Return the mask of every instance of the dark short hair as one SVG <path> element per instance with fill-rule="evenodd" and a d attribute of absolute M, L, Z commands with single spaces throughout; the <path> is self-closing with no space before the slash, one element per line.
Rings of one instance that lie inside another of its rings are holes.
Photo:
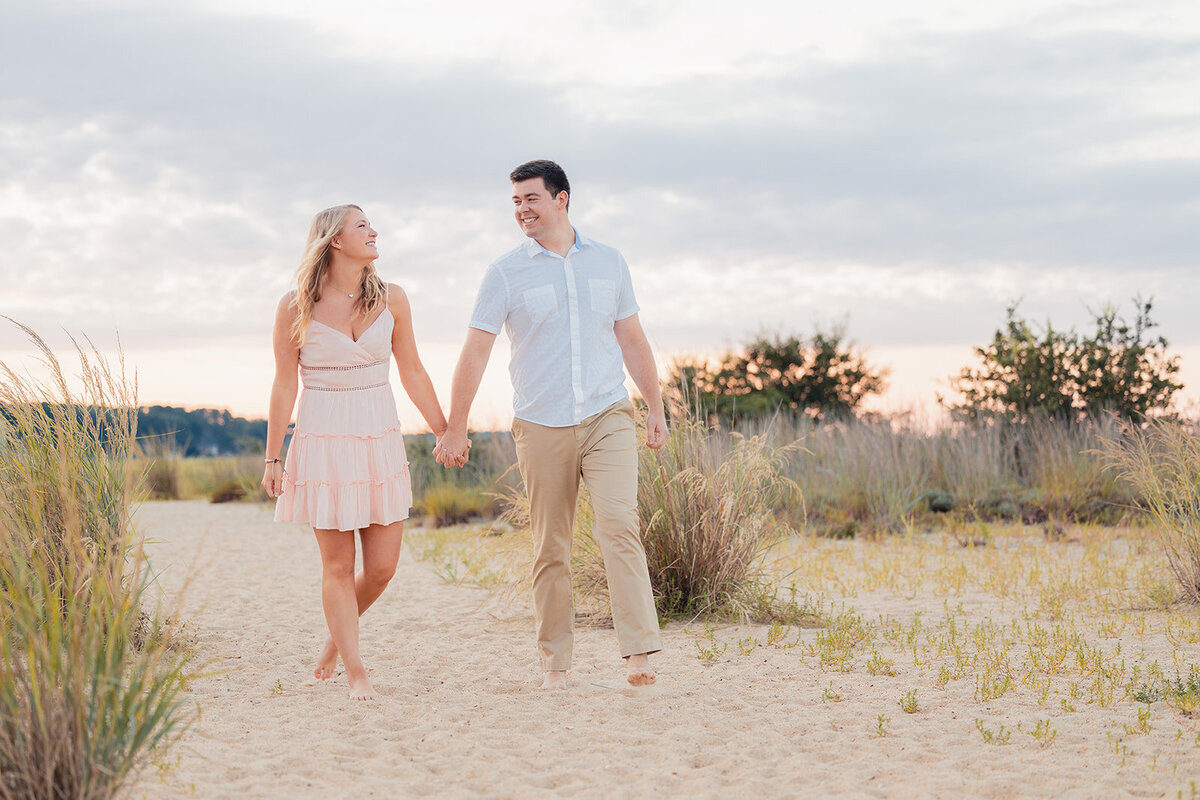
<path fill-rule="evenodd" d="M 528 161 L 515 168 L 510 174 L 510 181 L 514 183 L 534 178 L 541 177 L 546 188 L 554 199 L 561 192 L 568 192 L 567 210 L 569 210 L 571 188 L 565 172 L 555 161 L 543 159 Z"/>

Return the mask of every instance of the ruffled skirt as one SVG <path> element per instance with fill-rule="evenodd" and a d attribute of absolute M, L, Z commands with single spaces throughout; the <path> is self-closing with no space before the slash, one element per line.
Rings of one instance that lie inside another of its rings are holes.
<path fill-rule="evenodd" d="M 412 489 L 402 434 L 390 385 L 376 388 L 342 392 L 305 389 L 301 397 L 295 429 L 285 460 L 283 490 L 277 501 L 275 521 L 305 523 L 317 529 L 351 531 L 375 524 L 387 525 L 408 518 L 412 503 Z"/>

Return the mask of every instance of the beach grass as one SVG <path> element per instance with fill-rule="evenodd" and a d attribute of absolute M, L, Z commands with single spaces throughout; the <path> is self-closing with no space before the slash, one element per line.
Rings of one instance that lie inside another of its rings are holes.
<path fill-rule="evenodd" d="M 1114 474 L 1118 475 L 1130 484 L 1149 516 L 1181 598 L 1193 604 L 1200 603 L 1200 440 L 1193 427 L 1176 420 L 1157 420 L 1141 426 L 1129 424 L 1123 425 L 1118 435 L 1106 438 L 1102 449 Z"/>
<path fill-rule="evenodd" d="M 112 364 L 93 348 L 76 345 L 79 367 L 74 388 L 57 357 L 34 331 L 18 325 L 38 351 L 50 377 L 41 382 L 0 363 L 0 527 L 0 798 L 107 798 L 116 796 L 156 754 L 162 754 L 187 726 L 193 714 L 181 697 L 191 672 L 191 654 L 172 617 L 152 602 L 152 575 L 131 515 L 142 494 L 143 481 L 131 464 L 136 448 L 136 383 L 125 376 L 123 363 Z"/>

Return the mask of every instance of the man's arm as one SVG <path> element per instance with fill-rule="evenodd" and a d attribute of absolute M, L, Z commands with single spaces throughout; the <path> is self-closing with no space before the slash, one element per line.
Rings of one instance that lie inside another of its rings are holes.
<path fill-rule="evenodd" d="M 636 313 L 614 323 L 614 333 L 621 350 L 625 365 L 648 406 L 646 425 L 647 445 L 652 449 L 660 449 L 666 443 L 666 421 L 657 370 L 652 351 Z"/>
<path fill-rule="evenodd" d="M 435 450 L 436 459 L 447 466 L 454 465 L 460 466 L 466 462 L 469 444 L 467 436 L 467 423 L 470 407 L 477 392 L 497 335 L 475 328 L 468 328 L 468 333 L 454 372 L 451 391 L 451 407 L 447 429 Z"/>

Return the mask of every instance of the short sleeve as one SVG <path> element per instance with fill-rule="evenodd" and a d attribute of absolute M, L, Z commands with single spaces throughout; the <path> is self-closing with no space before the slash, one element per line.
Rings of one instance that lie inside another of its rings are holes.
<path fill-rule="evenodd" d="M 619 256 L 619 266 L 620 274 L 618 282 L 617 311 L 615 319 L 619 320 L 629 317 L 638 312 L 640 308 L 636 300 L 629 269 L 623 256 Z"/>
<path fill-rule="evenodd" d="M 494 263 L 486 273 L 481 284 L 468 326 L 494 334 L 499 334 L 508 315 L 509 307 L 507 284 L 498 267 Z"/>

